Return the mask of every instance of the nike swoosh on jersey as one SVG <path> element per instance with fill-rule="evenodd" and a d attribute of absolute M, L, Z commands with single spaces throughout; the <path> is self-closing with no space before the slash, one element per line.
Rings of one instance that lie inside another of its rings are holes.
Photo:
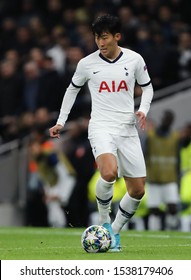
<path fill-rule="evenodd" d="M 94 71 L 93 74 L 96 74 L 100 72 L 101 71 Z"/>

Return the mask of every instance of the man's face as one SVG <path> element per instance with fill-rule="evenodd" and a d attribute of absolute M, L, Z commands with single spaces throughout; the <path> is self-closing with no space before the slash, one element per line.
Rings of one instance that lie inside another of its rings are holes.
<path fill-rule="evenodd" d="M 103 56 L 109 59 L 114 59 L 116 58 L 116 54 L 118 50 L 118 41 L 119 41 L 121 37 L 120 33 L 116 33 L 115 35 L 110 34 L 112 33 L 107 32 L 103 32 L 100 36 L 97 34 L 95 34 L 95 41 L 100 51 Z"/>

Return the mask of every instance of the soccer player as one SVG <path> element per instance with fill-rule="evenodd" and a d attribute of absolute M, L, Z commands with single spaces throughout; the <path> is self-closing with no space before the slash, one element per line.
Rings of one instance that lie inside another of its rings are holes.
<path fill-rule="evenodd" d="M 172 128 L 175 118 L 174 112 L 170 110 L 165 110 L 162 115 L 161 121 L 157 127 L 149 129 L 147 135 L 145 149 L 145 157 L 147 165 L 147 204 L 149 209 L 148 228 L 150 230 L 177 230 L 179 225 L 179 215 L 178 211 L 180 198 L 179 199 L 178 176 L 178 153 L 180 146 L 180 133 Z M 163 214 L 165 214 L 164 221 L 162 223 Z"/>
<path fill-rule="evenodd" d="M 60 133 L 67 119 L 80 88 L 87 82 L 90 90 L 92 104 L 92 108 L 88 132 L 88 136 L 97 165 L 101 175 L 97 182 L 96 189 L 96 196 L 100 218 L 100 223 L 110 231 L 112 238 L 111 250 L 116 252 L 121 251 L 120 238 L 120 232 L 122 228 L 134 214 L 144 194 L 144 188 L 146 173 L 145 163 L 136 125 L 137 121 L 143 130 L 146 122 L 146 116 L 149 110 L 153 95 L 153 90 L 149 75 L 143 58 L 137 53 L 129 49 L 118 46 L 121 37 L 120 28 L 120 22 L 118 18 L 111 15 L 103 15 L 96 18 L 92 25 L 92 29 L 98 49 L 97 51 L 80 60 L 78 64 L 70 85 L 65 94 L 58 119 L 56 125 L 49 129 L 51 137 L 60 137 Z M 118 211 L 112 225 L 111 222 L 110 213 L 113 191 L 113 186 L 117 177 L 123 177 L 127 187 L 127 192 L 120 202 Z M 134 88 L 136 80 L 142 89 L 142 96 L 139 108 L 137 112 L 134 111 Z"/>

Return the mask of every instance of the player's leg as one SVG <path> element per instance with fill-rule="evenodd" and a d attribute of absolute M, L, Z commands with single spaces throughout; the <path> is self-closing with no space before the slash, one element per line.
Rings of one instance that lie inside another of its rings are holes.
<path fill-rule="evenodd" d="M 111 222 L 110 215 L 112 198 L 113 196 L 113 186 L 115 182 L 115 179 L 117 175 L 117 163 L 116 159 L 114 155 L 109 153 L 105 153 L 107 154 L 102 154 L 96 159 L 97 165 L 101 175 L 97 182 L 96 187 L 96 197 L 100 219 L 100 223 L 102 224 Z"/>
<path fill-rule="evenodd" d="M 162 194 L 163 190 L 162 191 L 163 186 L 156 184 L 147 183 L 147 203 L 149 210 L 148 225 L 148 229 L 151 230 L 162 230 L 163 226 L 162 225 L 162 215 L 163 213 L 161 209 L 162 204 L 164 203 Z"/>
<path fill-rule="evenodd" d="M 100 173 L 100 177 L 96 184 L 96 197 L 99 215 L 100 223 L 101 224 L 108 229 L 110 233 L 112 238 L 112 242 L 111 247 L 115 247 L 115 240 L 111 226 L 110 221 L 111 223 L 110 215 L 111 209 L 111 205 L 113 194 L 113 187 L 117 174 L 117 166 L 116 151 L 116 147 L 113 138 L 110 134 L 106 133 L 98 134 L 93 135 L 90 139 L 89 137 L 92 148 L 93 153 Z"/>
<path fill-rule="evenodd" d="M 115 182 L 117 174 L 117 160 L 116 158 L 117 150 L 113 136 L 108 133 L 104 132 L 102 133 L 91 133 L 90 142 L 94 156 L 95 157 L 97 166 L 100 173 L 100 177 L 97 182 L 96 187 L 96 196 L 99 214 L 100 214 L 100 224 L 106 223 L 110 223 L 110 208 L 113 195 L 113 186 Z"/>
<path fill-rule="evenodd" d="M 180 216 L 180 231 L 185 232 L 190 232 L 191 230 L 191 216 L 188 212 L 188 215 L 187 213 Z"/>
<path fill-rule="evenodd" d="M 115 218 L 112 224 L 112 228 L 117 240 L 116 251 L 120 251 L 120 239 L 119 234 L 122 228 L 131 218 L 135 213 L 139 205 L 144 194 L 144 190 L 146 171 L 145 163 L 141 147 L 139 137 L 129 137 L 127 138 L 121 137 L 118 142 L 118 157 L 119 177 L 123 176 L 126 184 L 127 189 L 127 193 L 123 197 L 119 204 L 119 207 Z"/>
<path fill-rule="evenodd" d="M 167 208 L 165 219 L 165 229 L 170 230 L 177 230 L 179 227 L 179 222 L 180 224 L 179 217 L 179 201 L 180 203 L 179 194 L 178 185 L 176 182 L 173 182 L 166 184 L 163 189 L 164 200 L 165 204 L 166 202 Z"/>
<path fill-rule="evenodd" d="M 100 174 L 101 175 L 97 182 L 96 187 L 96 197 L 99 215 L 100 219 L 100 223 L 109 231 L 112 239 L 111 248 L 114 248 L 116 244 L 114 235 L 112 229 L 111 224 L 111 220 L 110 216 L 112 199 L 113 195 L 113 186 L 115 182 L 115 179 L 117 175 L 117 163 L 116 159 L 114 155 L 109 153 L 105 153 L 107 154 L 101 154 L 96 160 Z"/>
<path fill-rule="evenodd" d="M 167 210 L 165 218 L 165 229 L 168 230 L 178 230 L 180 225 L 179 215 L 178 206 L 179 205 L 172 203 L 174 204 L 167 204 Z"/>
<path fill-rule="evenodd" d="M 135 213 L 139 205 L 144 194 L 145 177 L 139 178 L 134 178 L 124 177 L 125 182 L 127 187 L 127 193 L 125 194 L 120 202 L 116 217 L 112 225 L 112 226 L 114 233 L 119 233 L 124 225 L 126 224 Z"/>
<path fill-rule="evenodd" d="M 115 218 L 113 223 L 112 224 L 112 228 L 116 238 L 116 247 L 111 251 L 116 252 L 121 251 L 120 239 L 120 235 L 119 235 L 122 228 L 131 218 L 135 213 L 139 205 L 144 194 L 144 189 L 145 179 L 144 177 L 140 178 L 134 178 L 124 177 L 128 192 L 125 194 L 120 202 L 118 210 Z"/>

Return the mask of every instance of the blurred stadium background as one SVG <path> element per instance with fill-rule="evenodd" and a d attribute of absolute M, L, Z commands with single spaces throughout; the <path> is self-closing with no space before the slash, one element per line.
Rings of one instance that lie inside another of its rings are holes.
<path fill-rule="evenodd" d="M 191 124 L 190 106 L 191 102 L 191 1 L 187 0 L 125 0 L 73 0 L 69 1 L 59 0 L 0 0 L 0 226 L 49 226 L 47 202 L 54 199 L 56 194 L 46 190 L 46 181 L 41 180 L 39 174 L 45 176 L 49 173 L 49 169 L 44 170 L 41 164 L 42 154 L 39 150 L 43 151 L 44 164 L 50 161 L 53 167 L 59 162 L 64 162 L 64 166 L 68 173 L 64 180 L 68 180 L 68 176 L 74 178 L 74 183 L 67 195 L 66 201 L 62 198 L 62 207 L 65 215 L 63 224 L 50 224 L 56 226 L 87 226 L 90 221 L 90 214 L 96 212 L 90 189 L 90 182 L 96 171 L 94 162 L 87 138 L 87 127 L 90 108 L 89 91 L 85 86 L 79 94 L 64 131 L 60 140 L 53 141 L 48 138 L 48 128 L 53 124 L 57 118 L 63 96 L 73 74 L 78 61 L 84 56 L 96 50 L 96 48 L 90 26 L 94 18 L 100 14 L 111 13 L 119 16 L 122 24 L 122 37 L 121 44 L 138 52 L 145 58 L 155 91 L 154 99 L 149 116 L 149 120 L 157 125 L 162 113 L 166 109 L 172 110 L 176 116 L 173 128 L 183 133 Z M 138 105 L 141 93 L 140 88 L 136 85 L 135 92 L 136 105 Z M 191 205 L 191 195 L 188 199 Z M 64 194 L 67 192 L 67 185 Z M 189 136 L 191 140 L 191 131 Z"/>

